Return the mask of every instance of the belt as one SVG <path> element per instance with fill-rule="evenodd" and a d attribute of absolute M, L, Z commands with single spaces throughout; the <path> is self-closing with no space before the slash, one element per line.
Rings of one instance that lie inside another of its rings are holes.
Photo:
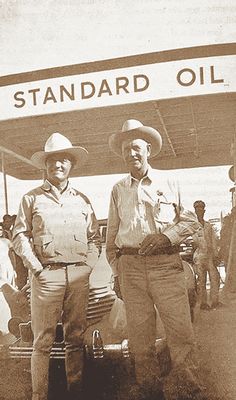
<path fill-rule="evenodd" d="M 53 267 L 65 267 L 70 265 L 81 266 L 86 265 L 86 263 L 84 262 L 67 262 L 69 263 L 63 262 L 57 262 L 53 263 L 43 264 L 44 269 L 45 268 L 50 266 Z"/>
<path fill-rule="evenodd" d="M 155 250 L 153 254 L 147 255 L 148 256 L 158 255 L 162 255 L 164 254 L 169 255 L 179 253 L 180 249 L 180 246 L 178 245 L 174 245 L 166 248 L 160 248 Z M 127 247 L 123 247 L 123 248 L 117 250 L 116 253 L 116 258 L 118 258 L 123 255 L 133 255 L 146 256 L 145 254 L 140 254 L 140 248 Z"/>

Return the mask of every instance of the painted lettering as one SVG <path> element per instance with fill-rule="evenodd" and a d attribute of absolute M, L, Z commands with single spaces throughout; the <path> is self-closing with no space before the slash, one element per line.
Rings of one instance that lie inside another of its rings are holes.
<path fill-rule="evenodd" d="M 204 71 L 203 67 L 201 67 L 199 68 L 200 76 L 200 84 L 203 85 L 204 83 Z"/>
<path fill-rule="evenodd" d="M 196 79 L 196 75 L 194 71 L 192 69 L 188 68 L 184 68 L 179 71 L 177 75 L 177 79 L 178 83 L 182 86 L 189 86 L 193 84 L 194 83 Z M 181 79 L 183 79 L 182 75 L 187 73 L 190 74 L 189 80 L 188 81 L 184 81 Z"/>
<path fill-rule="evenodd" d="M 224 81 L 224 79 L 215 79 L 214 66 L 210 66 L 211 84 L 212 83 L 223 83 Z"/>
<path fill-rule="evenodd" d="M 71 84 L 70 92 L 66 89 L 64 85 L 60 85 L 60 101 L 63 102 L 64 102 L 64 95 L 65 93 L 67 97 L 71 100 L 75 100 L 74 85 L 75 84 Z"/>
<path fill-rule="evenodd" d="M 24 92 L 23 91 L 19 91 L 14 94 L 14 99 L 19 102 L 20 102 L 20 104 L 16 104 L 15 102 L 14 107 L 19 108 L 20 108 L 24 107 L 25 103 L 26 103 L 24 99 L 24 98 L 18 96 L 23 96 L 24 94 Z"/>
<path fill-rule="evenodd" d="M 107 93 L 108 93 L 110 97 L 112 94 L 111 90 L 106 79 L 103 79 L 102 81 L 98 95 L 98 97 L 101 97 L 102 94 Z"/>
<path fill-rule="evenodd" d="M 140 75 L 134 75 L 134 92 L 138 92 L 145 91 L 149 86 L 149 80 L 147 76 L 143 74 L 138 74 Z M 144 86 L 140 85 L 139 87 L 138 83 L 142 82 L 143 81 Z"/>
<path fill-rule="evenodd" d="M 95 86 L 92 82 L 86 81 L 88 82 L 82 82 L 81 85 L 81 99 L 87 99 L 93 97 L 95 93 Z M 85 93 L 85 89 L 86 87 L 90 88 L 91 91 L 87 94 Z"/>
<path fill-rule="evenodd" d="M 128 91 L 127 87 L 129 83 L 129 79 L 126 77 L 120 77 L 116 78 L 116 94 L 118 95 L 120 94 L 120 90 L 122 89 L 126 92 L 124 93 L 129 93 L 129 89 Z"/>
<path fill-rule="evenodd" d="M 51 87 L 48 87 L 46 91 L 44 99 L 43 104 L 46 104 L 47 102 L 52 100 L 55 103 L 57 103 L 57 101 L 55 97 Z"/>
<path fill-rule="evenodd" d="M 28 90 L 28 93 L 32 93 L 33 95 L 33 105 L 36 106 L 37 104 L 36 93 L 40 91 L 40 88 L 35 88 L 37 89 L 32 89 Z"/>
<path fill-rule="evenodd" d="M 206 77 L 207 78 L 209 84 L 210 81 L 211 84 L 218 83 L 223 83 L 225 79 L 216 79 L 215 76 L 215 68 L 213 65 L 209 67 L 202 67 L 204 66 L 199 67 L 199 73 L 197 69 L 196 72 L 192 69 L 188 68 L 181 69 L 178 73 L 177 75 L 177 79 L 178 83 L 182 86 L 189 86 L 193 85 L 196 81 L 197 78 L 199 77 L 200 86 L 205 84 Z M 187 76 L 186 78 L 186 74 L 188 74 Z M 210 68 L 210 73 L 209 71 Z"/>

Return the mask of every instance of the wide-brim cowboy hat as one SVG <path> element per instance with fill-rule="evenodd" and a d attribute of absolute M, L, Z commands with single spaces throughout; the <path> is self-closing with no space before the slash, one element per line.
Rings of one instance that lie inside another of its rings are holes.
<path fill-rule="evenodd" d="M 124 140 L 131 139 L 131 140 L 138 139 L 142 139 L 151 144 L 151 153 L 150 158 L 154 157 L 161 151 L 162 145 L 162 138 L 159 132 L 155 129 L 151 127 L 145 126 L 138 120 L 129 119 L 123 124 L 122 131 L 111 135 L 109 139 L 109 146 L 112 151 L 117 155 L 122 157 L 122 144 Z"/>
<path fill-rule="evenodd" d="M 46 169 L 46 160 L 49 155 L 57 153 L 65 153 L 71 156 L 73 160 L 73 166 L 76 167 L 83 164 L 86 161 L 88 154 L 87 150 L 85 148 L 78 146 L 73 146 L 69 139 L 68 139 L 63 135 L 59 133 L 53 133 L 46 142 L 44 147 L 44 151 L 38 151 L 32 155 L 31 160 L 35 166 L 41 169 Z"/>

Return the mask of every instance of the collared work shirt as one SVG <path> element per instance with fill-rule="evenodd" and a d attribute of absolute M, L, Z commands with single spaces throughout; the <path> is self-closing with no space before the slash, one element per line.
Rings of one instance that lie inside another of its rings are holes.
<path fill-rule="evenodd" d="M 13 232 L 13 245 L 16 252 L 22 259 L 25 266 L 34 273 L 42 270 L 42 264 L 47 264 L 60 262 L 67 263 L 84 262 L 93 267 L 98 259 L 100 240 L 98 225 L 96 218 L 91 205 L 86 196 L 71 187 L 69 182 L 66 189 L 61 193 L 52 185 L 47 180 L 43 185 L 31 191 L 24 195 L 20 205 Z"/>
<path fill-rule="evenodd" d="M 204 225 L 202 226 L 201 224 L 201 229 L 196 233 L 193 235 L 193 239 L 196 250 L 194 254 L 194 260 L 198 259 L 203 260 L 208 259 L 213 257 L 217 257 L 218 253 L 218 243 L 217 245 L 218 240 L 217 235 L 213 227 L 210 222 L 206 221 L 204 221 Z"/>
<path fill-rule="evenodd" d="M 198 230 L 200 225 L 195 214 L 183 208 L 178 197 L 178 193 L 173 190 L 171 191 L 167 184 L 160 181 L 155 177 L 153 169 L 149 168 L 148 174 L 139 181 L 129 175 L 114 185 L 111 195 L 108 221 L 107 238 L 107 254 L 108 260 L 115 274 L 117 265 L 116 252 L 117 248 L 128 247 L 138 248 L 144 239 L 148 234 L 163 233 L 168 237 L 173 245 L 181 243 L 185 238 Z"/>

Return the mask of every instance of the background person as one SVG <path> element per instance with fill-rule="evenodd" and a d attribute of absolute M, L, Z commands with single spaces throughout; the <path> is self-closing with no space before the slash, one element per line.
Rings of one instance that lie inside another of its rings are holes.
<path fill-rule="evenodd" d="M 193 205 L 198 219 L 202 227 L 193 237 L 193 244 L 196 249 L 193 256 L 193 260 L 196 271 L 198 275 L 199 287 L 199 295 L 200 309 L 205 310 L 209 310 L 214 309 L 220 306 L 219 299 L 220 275 L 217 266 L 219 264 L 218 251 L 218 239 L 213 226 L 208 221 L 204 220 L 205 208 L 205 203 L 201 200 L 196 200 Z M 208 304 L 206 284 L 207 280 L 207 273 L 209 274 L 210 286 L 210 305 Z"/>
<path fill-rule="evenodd" d="M 10 240 L 12 239 L 12 234 L 14 223 L 15 223 L 16 215 L 12 215 L 6 214 L 3 217 L 2 227 L 3 229 L 3 237 L 4 237 Z"/>
<path fill-rule="evenodd" d="M 233 207 L 230 213 L 226 215 L 223 219 L 222 226 L 220 232 L 219 250 L 219 254 L 220 260 L 224 262 L 225 271 L 227 271 L 227 268 L 229 256 L 230 247 L 234 223 L 236 215 L 236 207 Z"/>
<path fill-rule="evenodd" d="M 16 287 L 20 290 L 27 284 L 28 276 L 28 271 L 26 267 L 25 269 L 22 259 L 15 252 L 13 248 L 13 246 L 10 246 L 9 256 L 15 272 L 15 283 Z M 12 238 L 13 230 L 16 218 L 16 214 L 12 215 L 6 214 L 3 217 L 2 227 L 3 231 L 3 237 L 11 241 L 12 243 Z"/>
<path fill-rule="evenodd" d="M 14 252 L 12 246 L 12 241 L 1 235 L 2 229 L 2 224 L 0 224 L 0 304 L 0 311 L 1 309 L 0 317 L 0 330 L 4 333 L 8 333 L 9 329 L 9 322 L 12 317 L 16 317 L 21 319 L 23 321 L 28 320 L 29 314 L 29 304 L 27 298 L 25 294 L 19 290 L 16 283 L 17 279 L 14 262 Z"/>
<path fill-rule="evenodd" d="M 0 311 L 0 335 L 8 333 L 8 322 L 11 317 L 11 310 L 9 302 L 7 300 L 5 290 L 8 286 L 13 287 L 15 278 L 14 274 L 14 270 L 10 259 L 9 254 L 11 244 L 9 240 L 1 236 L 2 231 L 2 227 L 0 224 Z"/>
<path fill-rule="evenodd" d="M 46 170 L 47 179 L 41 186 L 32 190 L 24 196 L 21 202 L 14 229 L 13 238 L 14 249 L 31 273 L 31 305 L 32 327 L 34 336 L 33 349 L 31 364 L 33 400 L 47 400 L 48 382 L 49 356 L 55 337 L 57 323 L 61 318 L 63 326 L 66 351 L 65 360 L 68 388 L 71 399 L 77 399 L 81 394 L 81 382 L 83 366 L 83 337 L 86 326 L 86 320 L 89 290 L 89 277 L 94 266 L 97 261 L 100 249 L 99 227 L 92 207 L 86 196 L 72 187 L 68 180 L 70 172 L 74 165 L 79 165 L 84 162 L 87 156 L 87 152 L 84 148 L 72 145 L 66 137 L 58 133 L 54 133 L 50 136 L 45 145 L 44 151 L 36 152 L 31 158 L 32 162 L 40 168 Z"/>

